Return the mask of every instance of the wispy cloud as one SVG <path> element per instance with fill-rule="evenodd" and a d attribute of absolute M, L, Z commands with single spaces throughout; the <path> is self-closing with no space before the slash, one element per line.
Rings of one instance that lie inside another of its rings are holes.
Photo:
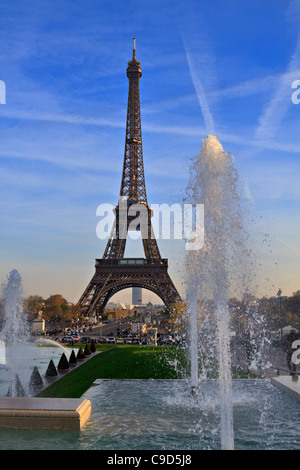
<path fill-rule="evenodd" d="M 192 79 L 197 96 L 200 105 L 206 128 L 206 134 L 215 133 L 215 126 L 214 121 L 207 98 L 203 83 L 201 79 L 201 73 L 203 73 L 203 63 L 205 59 L 206 55 L 201 54 L 201 59 L 200 64 L 198 59 L 196 62 L 192 55 L 188 49 L 186 45 L 185 46 L 186 57 L 188 64 L 189 68 Z M 205 67 L 205 72 L 208 77 L 209 75 L 209 67 Z M 200 56 L 198 53 L 198 57 Z"/>
<path fill-rule="evenodd" d="M 279 79 L 279 74 L 274 74 L 261 77 L 256 77 L 228 87 L 211 90 L 205 93 L 207 103 L 211 99 L 215 102 L 216 100 L 237 99 L 243 97 L 272 92 L 275 88 Z M 159 112 L 179 108 L 192 102 L 195 100 L 195 93 L 184 95 L 175 97 L 177 98 L 162 100 L 155 102 L 147 103 L 143 108 L 143 114 L 153 114 Z"/>
<path fill-rule="evenodd" d="M 119 167 L 115 167 L 119 158 L 110 157 L 110 160 L 99 158 L 94 149 L 90 150 L 82 135 L 76 144 L 79 145 L 75 153 L 71 148 L 61 152 L 59 158 L 44 145 L 39 148 L 38 143 L 27 147 L 24 141 L 19 143 L 18 149 L 14 148 L 5 149 L 5 139 L 2 143 L 1 158 L 10 158 L 10 157 L 23 159 L 44 161 L 64 167 L 73 167 L 92 169 L 98 168 L 113 171 L 119 171 Z M 124 120 L 116 120 L 104 118 L 90 118 L 83 115 L 76 115 L 60 113 L 52 113 L 52 114 L 23 111 L 11 111 L 7 110 L 6 115 L 16 119 L 32 120 L 56 123 L 71 124 L 81 126 L 101 127 L 107 130 L 110 128 L 121 129 L 125 128 Z M 247 135 L 231 133 L 218 130 L 218 135 L 222 142 L 225 142 L 257 149 L 258 150 L 267 149 L 292 153 L 300 153 L 300 144 L 289 141 L 285 142 L 278 139 L 275 140 L 265 133 L 258 139 L 253 139 L 251 135 Z M 178 135 L 189 137 L 201 138 L 208 133 L 213 132 L 212 127 L 206 126 L 199 126 L 167 124 L 154 123 L 145 119 L 143 122 L 143 133 Z M 82 149 L 81 159 L 76 157 L 78 152 L 78 148 Z M 111 165 L 111 158 L 115 161 L 114 165 Z M 80 139 L 83 139 L 80 145 Z M 76 137 L 74 141 L 76 143 Z"/>
<path fill-rule="evenodd" d="M 120 127 L 124 127 L 124 121 L 120 121 L 111 119 L 97 118 L 90 118 L 82 115 L 58 113 L 58 112 L 51 113 L 47 113 L 34 110 L 30 111 L 31 110 L 11 109 L 7 108 L 1 113 L 1 117 L 6 117 L 10 118 L 23 120 L 42 121 L 57 122 L 71 124 L 93 125 L 96 126 Z"/>
<path fill-rule="evenodd" d="M 270 140 L 275 136 L 278 129 L 288 110 L 292 106 L 291 99 L 292 92 L 291 85 L 294 80 L 299 79 L 300 73 L 300 36 L 299 34 L 296 47 L 288 65 L 287 71 L 278 77 L 276 89 L 271 99 L 265 107 L 262 114 L 259 119 L 257 128 L 255 134 L 255 138 L 259 140 Z"/>
<path fill-rule="evenodd" d="M 239 98 L 243 97 L 271 91 L 274 89 L 278 81 L 279 76 L 275 74 L 273 75 L 268 75 L 264 77 L 256 77 L 234 85 L 219 90 L 209 94 L 216 96 L 221 99 L 232 98 Z"/>

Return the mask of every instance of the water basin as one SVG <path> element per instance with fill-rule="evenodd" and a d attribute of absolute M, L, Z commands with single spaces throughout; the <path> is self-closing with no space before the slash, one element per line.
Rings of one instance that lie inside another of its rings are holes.
<path fill-rule="evenodd" d="M 187 382 L 174 380 L 100 380 L 97 385 L 92 387 L 84 394 L 85 398 L 91 401 L 92 411 L 91 416 L 81 431 L 66 433 L 62 431 L 6 430 L 1 433 L 0 449 L 91 450 L 177 450 L 220 449 L 219 414 L 218 388 L 213 380 L 204 383 L 196 399 L 190 395 Z M 299 430 L 300 414 L 299 402 L 290 395 L 271 384 L 269 380 L 233 380 L 234 449 L 270 449 L 279 450 L 300 449 L 300 434 Z"/>

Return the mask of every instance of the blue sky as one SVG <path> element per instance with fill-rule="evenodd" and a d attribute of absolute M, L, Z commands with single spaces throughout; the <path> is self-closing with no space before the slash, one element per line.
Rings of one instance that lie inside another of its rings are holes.
<path fill-rule="evenodd" d="M 137 57 L 142 64 L 141 95 L 144 161 L 149 204 L 182 202 L 189 177 L 189 159 L 198 154 L 204 137 L 212 132 L 217 135 L 225 150 L 233 154 L 251 210 L 250 234 L 255 243 L 259 269 L 256 275 L 259 294 L 273 295 L 281 287 L 285 296 L 300 288 L 299 210 L 300 206 L 300 106 L 292 103 L 292 81 L 300 79 L 300 0 L 197 0 L 173 1 L 164 0 L 116 1 L 41 0 L 5 2 L 1 0 L 0 37 L 0 79 L 6 84 L 6 104 L 0 104 L 0 279 L 4 278 L 14 267 L 22 274 L 25 294 L 49 295 L 61 292 L 68 300 L 77 301 L 94 272 L 94 259 L 102 256 L 106 244 L 96 237 L 96 209 L 100 203 L 117 204 L 123 160 L 128 84 L 125 67 L 132 54 L 132 36 L 136 37 Z M 162 256 L 169 258 L 169 272 L 182 293 L 182 265 L 184 250 L 181 241 L 159 241 Z"/>

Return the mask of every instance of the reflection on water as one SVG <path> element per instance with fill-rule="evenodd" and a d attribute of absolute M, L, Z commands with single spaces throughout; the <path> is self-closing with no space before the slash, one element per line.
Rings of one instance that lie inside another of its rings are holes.
<path fill-rule="evenodd" d="M 219 426 L 220 424 L 217 383 L 208 380 L 201 385 L 198 397 L 194 399 L 188 392 L 188 383 L 184 381 L 133 381 L 103 380 L 99 385 L 91 387 L 84 396 L 92 402 L 92 414 L 85 426 L 80 432 L 40 431 L 5 431 L 1 433 L 0 449 L 99 449 L 118 450 L 123 449 L 166 450 L 221 449 Z M 300 408 L 297 401 L 265 380 L 249 380 L 233 380 L 233 402 L 235 449 L 298 449 L 300 445 L 299 425 L 300 419 Z"/>
<path fill-rule="evenodd" d="M 57 365 L 63 352 L 69 357 L 71 350 L 61 346 L 60 344 L 50 340 L 38 339 L 32 342 L 28 342 L 24 345 L 23 343 L 17 343 L 13 345 L 5 344 L 5 363 L 0 364 L 0 396 L 4 396 L 6 395 L 14 373 L 17 369 L 21 383 L 28 393 L 27 387 L 33 370 L 35 366 L 37 367 L 41 376 L 43 376 L 46 372 L 50 359 L 52 359 L 55 365 Z"/>

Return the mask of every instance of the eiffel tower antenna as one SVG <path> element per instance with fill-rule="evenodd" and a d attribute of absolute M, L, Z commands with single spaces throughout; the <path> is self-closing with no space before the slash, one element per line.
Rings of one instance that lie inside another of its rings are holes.
<path fill-rule="evenodd" d="M 180 297 L 168 273 L 168 260 L 162 258 L 154 235 L 151 223 L 152 210 L 148 204 L 144 172 L 139 82 L 142 76 L 141 64 L 136 58 L 135 38 L 133 38 L 133 57 L 128 63 L 126 72 L 129 82 L 124 156 L 119 201 L 115 209 L 115 222 L 104 252 L 102 259 L 96 259 L 96 272 L 82 295 L 78 303 L 82 311 L 89 315 L 101 313 L 109 299 L 120 290 L 130 287 L 139 287 L 150 290 L 160 297 L 166 306 L 181 301 Z M 126 210 L 125 222 L 121 207 L 126 200 L 126 208 L 139 207 L 141 212 L 146 213 L 145 222 L 135 229 L 140 230 L 144 250 L 145 258 L 124 258 L 127 235 L 131 223 L 135 218 Z"/>
<path fill-rule="evenodd" d="M 133 41 L 133 59 L 136 58 L 136 39 L 134 36 Z"/>

